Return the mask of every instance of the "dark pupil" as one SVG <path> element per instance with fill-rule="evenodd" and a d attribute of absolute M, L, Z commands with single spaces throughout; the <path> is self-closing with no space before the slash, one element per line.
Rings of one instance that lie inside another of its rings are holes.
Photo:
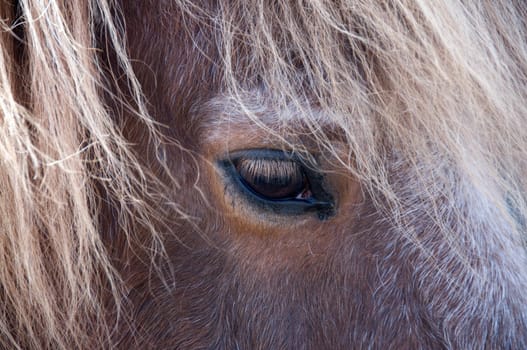
<path fill-rule="evenodd" d="M 290 199 L 295 198 L 305 190 L 306 186 L 306 180 L 302 168 L 297 162 L 290 160 L 262 159 L 241 159 L 236 163 L 236 168 L 243 181 L 255 192 L 260 195 L 270 199 Z"/>

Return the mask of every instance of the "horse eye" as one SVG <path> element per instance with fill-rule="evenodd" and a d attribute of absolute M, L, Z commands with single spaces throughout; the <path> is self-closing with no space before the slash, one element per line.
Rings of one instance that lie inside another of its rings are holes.
<path fill-rule="evenodd" d="M 272 200 L 296 199 L 309 198 L 309 183 L 301 165 L 297 162 L 292 160 L 270 159 L 251 159 L 243 158 L 235 161 L 235 167 L 243 182 L 246 185 L 257 194 Z"/>
<path fill-rule="evenodd" d="M 307 162 L 301 158 L 290 153 L 278 150 L 266 149 L 253 149 L 231 153 L 226 159 L 219 161 L 220 167 L 224 169 L 227 183 L 243 198 L 260 209 L 283 215 L 298 215 L 310 212 L 317 212 L 320 219 L 324 220 L 331 216 L 335 213 L 333 196 L 325 189 L 324 176 L 315 170 L 313 166 L 306 166 Z"/>

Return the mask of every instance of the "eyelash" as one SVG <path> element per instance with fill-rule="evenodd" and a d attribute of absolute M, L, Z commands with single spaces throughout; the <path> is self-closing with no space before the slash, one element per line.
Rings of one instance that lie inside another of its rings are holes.
<path fill-rule="evenodd" d="M 302 168 L 298 163 L 291 160 L 287 160 L 283 161 L 274 159 L 241 159 L 233 163 L 243 182 L 254 191 L 264 197 L 271 200 L 298 199 L 302 199 L 309 198 L 309 183 L 305 174 Z"/>
<path fill-rule="evenodd" d="M 307 166 L 305 161 L 292 153 L 279 150 L 267 149 L 253 149 L 230 153 L 227 157 L 219 162 L 220 167 L 225 171 L 227 180 L 243 197 L 263 210 L 285 215 L 299 215 L 311 212 L 317 213 L 320 220 L 325 220 L 336 213 L 333 197 L 324 187 L 323 176 L 311 167 Z M 287 185 L 294 181 L 302 181 L 292 190 L 288 191 Z"/>

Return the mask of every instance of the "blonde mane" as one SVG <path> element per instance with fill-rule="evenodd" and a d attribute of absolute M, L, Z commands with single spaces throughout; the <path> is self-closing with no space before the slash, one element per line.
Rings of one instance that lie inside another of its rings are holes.
<path fill-rule="evenodd" d="M 278 2 L 246 1 L 220 2 L 217 8 L 200 7 L 193 1 L 175 0 L 185 16 L 210 27 L 218 34 L 213 39 L 220 49 L 224 96 L 262 127 L 267 128 L 248 103 L 256 88 L 265 90 L 275 110 L 300 110 L 306 128 L 315 136 L 322 151 L 335 154 L 335 137 L 324 133 L 320 123 L 332 124 L 347 152 L 338 154 L 338 161 L 359 179 L 379 210 L 420 248 L 426 245 L 412 227 L 413 208 L 418 207 L 434 232 L 467 261 L 467 269 L 472 269 L 466 247 L 476 247 L 479 240 L 495 241 L 517 257 L 518 286 L 527 284 L 525 216 L 527 212 L 527 5 L 522 1 L 335 1 Z M 2 21 L 0 67 L 0 287 L 1 295 L 0 348 L 110 348 L 113 328 L 118 320 L 123 287 L 105 242 L 100 208 L 109 204 L 116 211 L 115 220 L 133 246 L 136 221 L 152 235 L 152 262 L 163 250 L 158 228 L 165 218 L 152 204 L 163 198 L 162 184 L 124 136 L 117 118 L 109 111 L 108 96 L 125 106 L 146 129 L 152 145 L 163 144 L 162 129 L 150 115 L 128 56 L 118 8 L 112 1 L 19 0 L 17 8 L 5 0 L 0 6 Z M 118 69 L 126 76 L 127 91 L 116 91 L 115 77 L 106 65 L 104 47 L 113 53 Z M 399 167 L 411 178 L 389 177 Z M 296 133 L 284 124 L 283 138 Z M 470 254 L 491 255 L 475 248 Z M 475 278 L 487 278 L 474 271 Z M 459 232 L 465 233 L 459 243 Z"/>

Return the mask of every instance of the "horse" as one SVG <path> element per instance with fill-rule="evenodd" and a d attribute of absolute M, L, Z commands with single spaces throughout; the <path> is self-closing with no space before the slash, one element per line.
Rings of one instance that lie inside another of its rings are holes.
<path fill-rule="evenodd" d="M 352 1 L 184 0 L 21 0 L 1 2 L 0 123 L 0 348 L 11 349 L 527 349 L 527 256 L 526 244 L 527 182 L 527 4 L 522 0 L 493 1 L 363 0 Z"/>

